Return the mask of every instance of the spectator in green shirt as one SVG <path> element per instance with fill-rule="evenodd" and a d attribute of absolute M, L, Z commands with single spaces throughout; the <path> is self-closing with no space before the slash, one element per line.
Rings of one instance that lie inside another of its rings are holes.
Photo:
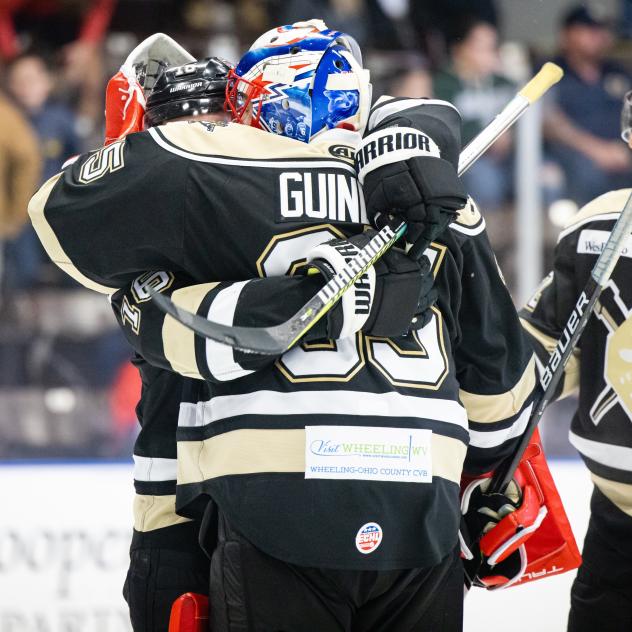
<path fill-rule="evenodd" d="M 515 86 L 507 79 L 498 73 L 499 62 L 498 51 L 498 34 L 495 26 L 475 16 L 466 16 L 455 25 L 453 33 L 449 34 L 450 62 L 432 77 L 434 97 L 454 103 L 462 115 L 463 144 L 467 143 L 480 132 L 515 94 Z M 505 134 L 490 149 L 463 177 L 467 190 L 486 211 L 491 212 L 501 210 L 511 193 L 512 177 L 512 144 L 510 135 Z"/>

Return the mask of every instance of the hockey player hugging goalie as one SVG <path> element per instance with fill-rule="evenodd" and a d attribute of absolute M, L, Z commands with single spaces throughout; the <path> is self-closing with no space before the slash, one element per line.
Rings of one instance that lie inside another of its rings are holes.
<path fill-rule="evenodd" d="M 164 397 L 178 397 L 176 500 L 147 475 L 146 501 L 137 503 L 136 530 L 159 539 L 161 531 L 191 519 L 210 558 L 210 630 L 221 631 L 461 630 L 463 575 L 458 533 L 461 521 L 460 484 L 464 471 L 474 480 L 491 471 L 512 451 L 528 417 L 536 383 L 534 358 L 487 240 L 484 220 L 464 191 L 456 173 L 460 147 L 460 113 L 445 101 L 382 98 L 372 109 L 369 79 L 354 39 L 315 20 L 272 29 L 257 40 L 230 75 L 226 101 L 234 121 L 223 125 L 202 114 L 135 133 L 82 157 L 42 187 L 28 207 L 34 224 L 51 258 L 81 283 L 109 295 L 120 325 L 147 370 L 183 377 L 165 384 Z M 156 307 L 149 290 L 169 296 L 176 304 L 210 320 L 228 325 L 267 326 L 290 318 L 374 233 L 371 228 L 399 218 L 408 221 L 408 253 L 394 246 L 295 347 L 278 357 L 249 354 L 195 335 Z M 485 555 L 517 560 L 516 573 L 525 571 L 520 549 L 542 520 L 542 499 L 518 484 L 492 508 L 480 482 L 469 496 L 467 545 L 500 523 L 502 535 Z M 138 463 L 173 479 L 176 463 L 140 451 Z M 167 622 L 138 618 L 137 630 L 166 630 Z M 469 520 L 482 507 L 488 516 L 482 526 Z M 493 569 L 495 584 L 515 578 Z M 165 422 L 161 442 L 174 442 Z"/>

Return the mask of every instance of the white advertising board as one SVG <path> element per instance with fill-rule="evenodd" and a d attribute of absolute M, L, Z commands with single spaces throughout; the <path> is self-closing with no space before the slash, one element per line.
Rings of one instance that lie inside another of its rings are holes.
<path fill-rule="evenodd" d="M 131 632 L 127 608 L 121 593 L 128 563 L 128 551 L 131 537 L 133 486 L 131 465 L 0 465 L 0 632 Z"/>
<path fill-rule="evenodd" d="M 0 632 L 131 632 L 126 606 L 121 593 L 128 562 L 128 549 L 131 535 L 133 490 L 131 465 L 66 465 L 62 466 L 0 466 Z M 570 586 L 575 573 L 569 573 L 500 592 L 472 590 L 465 603 L 465 632 L 506 632 L 509 620 L 512 632 L 559 632 L 565 630 Z M 580 545 L 587 523 L 591 486 L 586 467 L 578 461 L 552 461 L 550 465 Z"/>

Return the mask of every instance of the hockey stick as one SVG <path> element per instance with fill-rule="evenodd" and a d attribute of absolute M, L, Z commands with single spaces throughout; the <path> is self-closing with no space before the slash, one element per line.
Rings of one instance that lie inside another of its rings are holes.
<path fill-rule="evenodd" d="M 550 357 L 540 380 L 543 391 L 536 401 L 522 437 L 511 458 L 507 460 L 495 471 L 487 493 L 502 493 L 510 483 L 515 472 L 546 407 L 553 395 L 573 351 L 588 322 L 600 295 L 610 278 L 627 240 L 632 231 L 632 193 L 631 193 L 605 245 L 594 266 L 590 276 L 573 309 L 563 330 L 562 335 Z"/>
<path fill-rule="evenodd" d="M 242 327 L 223 325 L 206 319 L 177 306 L 167 297 L 152 291 L 151 296 L 159 308 L 199 335 L 227 345 L 244 352 L 268 355 L 280 355 L 290 348 L 315 325 L 318 320 L 331 309 L 346 290 L 405 233 L 407 226 L 403 221 L 396 228 L 384 227 L 375 236 L 357 255 L 348 261 L 345 268 L 335 276 L 313 297 L 288 320 L 278 325 L 269 327 Z M 459 175 L 465 172 L 495 140 L 515 122 L 529 106 L 537 100 L 562 77 L 563 71 L 555 64 L 547 63 L 520 91 L 485 129 L 464 148 L 459 159 Z"/>

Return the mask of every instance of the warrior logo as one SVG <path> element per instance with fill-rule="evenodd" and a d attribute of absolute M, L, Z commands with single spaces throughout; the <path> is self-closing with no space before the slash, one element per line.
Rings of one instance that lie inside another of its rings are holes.
<path fill-rule="evenodd" d="M 417 156 L 430 156 L 439 158 L 441 154 L 438 146 L 433 139 L 424 133 L 413 128 L 387 128 L 373 133 L 364 140 L 355 155 L 355 164 L 361 185 L 366 174 L 383 165 L 405 160 Z"/>

